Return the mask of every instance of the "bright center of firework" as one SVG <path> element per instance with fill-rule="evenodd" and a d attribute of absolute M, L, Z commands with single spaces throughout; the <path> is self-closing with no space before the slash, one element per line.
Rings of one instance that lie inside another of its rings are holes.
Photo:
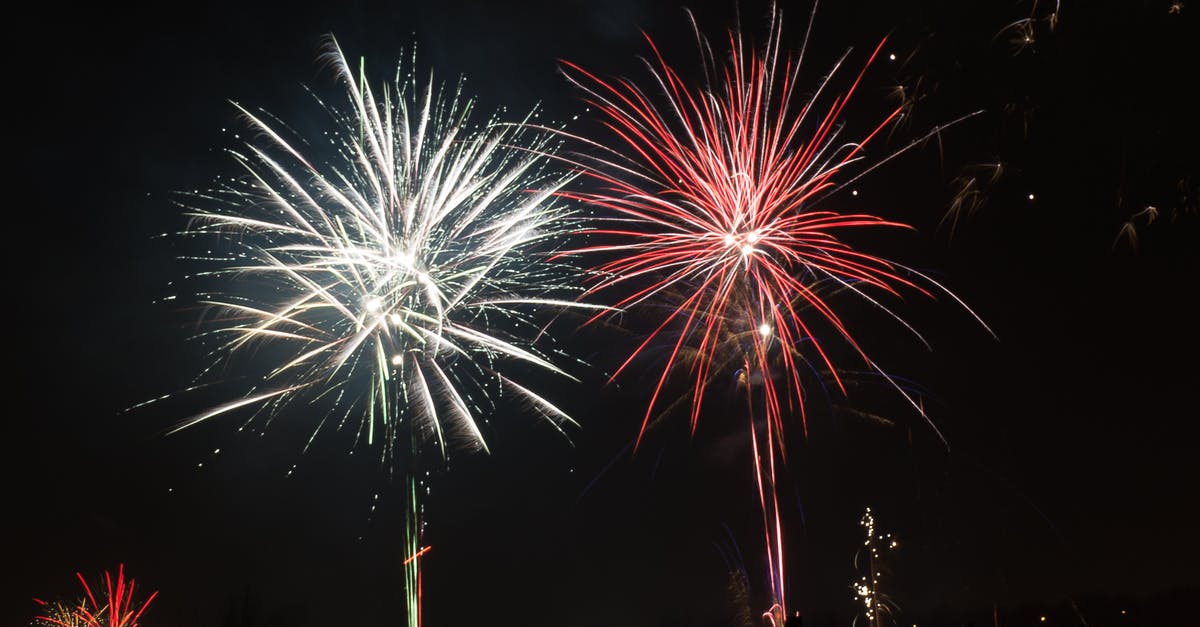
<path fill-rule="evenodd" d="M 380 310 L 382 306 L 382 301 L 378 298 L 370 298 L 365 304 L 366 309 L 370 312 L 376 312 Z"/>
<path fill-rule="evenodd" d="M 769 324 L 765 322 L 759 325 L 758 331 L 763 338 L 770 336 L 772 330 Z"/>
<path fill-rule="evenodd" d="M 737 248 L 742 256 L 749 256 L 755 252 L 754 244 L 760 240 L 761 236 L 757 230 L 753 230 L 745 233 L 728 233 L 723 236 L 724 243 L 727 248 Z"/>
<path fill-rule="evenodd" d="M 733 246 L 741 242 L 746 242 L 752 244 L 758 242 L 762 237 L 757 229 L 748 232 L 740 233 L 735 232 L 725 234 L 723 239 L 726 246 Z"/>
<path fill-rule="evenodd" d="M 389 314 L 389 321 L 394 325 L 400 326 L 402 320 L 400 316 L 395 313 Z"/>

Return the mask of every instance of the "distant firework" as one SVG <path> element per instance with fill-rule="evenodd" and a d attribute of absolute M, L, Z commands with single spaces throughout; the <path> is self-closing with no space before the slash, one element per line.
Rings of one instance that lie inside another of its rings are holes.
<path fill-rule="evenodd" d="M 40 624 L 61 627 L 138 627 L 138 621 L 158 593 L 153 591 L 139 606 L 134 602 L 135 594 L 135 583 L 133 579 L 126 580 L 122 563 L 119 567 L 115 582 L 109 572 L 104 573 L 104 587 L 96 591 L 103 595 L 98 598 L 81 573 L 76 575 L 84 590 L 86 597 L 74 605 L 35 599 L 37 603 L 45 608 L 43 614 L 36 617 Z"/>

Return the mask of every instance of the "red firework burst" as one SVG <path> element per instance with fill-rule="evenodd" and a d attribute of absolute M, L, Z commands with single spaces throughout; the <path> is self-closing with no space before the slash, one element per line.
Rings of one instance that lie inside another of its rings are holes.
<path fill-rule="evenodd" d="M 135 582 L 132 578 L 126 581 L 121 564 L 115 582 L 107 570 L 104 575 L 105 589 L 101 591 L 106 594 L 104 605 L 99 604 L 89 585 L 81 573 L 75 573 L 86 593 L 86 600 L 81 602 L 70 612 L 57 611 L 65 607 L 60 604 L 50 604 L 39 599 L 33 600 L 41 605 L 56 610 L 35 618 L 44 624 L 65 627 L 137 627 L 139 618 L 158 594 L 155 590 L 135 611 L 133 600 L 135 589 Z"/>
<path fill-rule="evenodd" d="M 848 230 L 880 227 L 910 229 L 908 225 L 873 215 L 820 209 L 819 201 L 902 151 L 871 166 L 850 166 L 863 159 L 863 149 L 903 112 L 899 106 L 855 141 L 840 141 L 842 113 L 885 42 L 880 41 L 843 93 L 830 98 L 825 96 L 846 57 L 842 57 L 809 98 L 797 97 L 803 48 L 794 56 L 783 50 L 779 14 L 772 9 L 768 43 L 760 50 L 748 45 L 737 31 L 728 32 L 729 59 L 720 63 L 692 17 L 707 85 L 694 88 L 668 63 L 648 35 L 652 92 L 627 79 L 606 80 L 565 60 L 565 75 L 583 91 L 614 139 L 606 144 L 574 136 L 595 151 L 575 163 L 599 190 L 568 193 L 569 197 L 607 210 L 608 222 L 587 231 L 601 242 L 572 252 L 605 254 L 608 260 L 593 268 L 596 278 L 585 295 L 613 291 L 617 310 L 671 303 L 653 329 L 613 374 L 614 379 L 652 344 L 672 345 L 646 409 L 637 440 L 640 445 L 671 372 L 686 371 L 691 389 L 691 427 L 696 429 L 707 383 L 727 364 L 740 363 L 739 382 L 748 392 L 755 475 L 766 540 L 774 605 L 763 617 L 774 624 L 786 615 L 783 533 L 776 487 L 776 454 L 783 455 L 784 416 L 797 410 L 807 431 L 801 373 L 805 360 L 828 370 L 844 395 L 845 388 L 824 342 L 833 337 L 849 346 L 872 370 L 892 381 L 868 356 L 829 299 L 835 291 L 848 291 L 892 315 L 908 330 L 917 333 L 883 305 L 879 296 L 896 297 L 906 290 L 930 297 L 939 284 L 912 269 L 852 247 L 838 236 Z M 755 427 L 754 395 L 761 399 L 766 428 Z M 919 404 L 893 381 L 893 386 L 920 412 Z"/>
<path fill-rule="evenodd" d="M 898 107 L 856 142 L 838 142 L 841 114 L 884 42 L 879 43 L 849 87 L 824 107 L 818 104 L 842 60 L 811 97 L 795 105 L 800 59 L 781 50 L 779 21 L 774 13 L 767 45 L 761 52 L 746 44 L 737 32 L 729 32 L 730 60 L 717 66 L 709 43 L 697 32 L 709 85 L 693 89 L 666 61 L 647 35 L 654 59 L 648 66 L 661 96 L 656 99 L 630 80 L 607 81 L 567 61 L 567 76 L 582 89 L 616 139 L 611 146 L 588 141 L 604 155 L 581 162 L 585 174 L 598 182 L 600 191 L 571 193 L 575 198 L 611 211 L 612 224 L 588 232 L 607 241 L 578 251 L 616 255 L 594 269 L 599 277 L 589 293 L 629 288 L 614 305 L 625 310 L 686 285 L 687 292 L 613 375 L 620 373 L 673 323 L 682 326 L 647 408 L 639 436 L 644 434 L 669 374 L 676 368 L 681 350 L 690 343 L 697 358 L 690 360 L 689 375 L 694 384 L 691 417 L 693 430 L 698 420 L 705 386 L 713 372 L 714 355 L 733 320 L 744 319 L 760 331 L 743 357 L 745 372 L 758 373 L 764 384 L 767 417 L 780 432 L 785 408 L 794 398 L 804 420 L 797 352 L 772 350 L 773 346 L 795 347 L 806 341 L 845 392 L 830 356 L 814 332 L 813 323 L 827 324 L 869 364 L 873 364 L 819 287 L 832 281 L 878 305 L 871 291 L 897 296 L 903 288 L 930 296 L 930 292 L 909 278 L 922 276 L 887 260 L 854 249 L 837 236 L 843 230 L 870 227 L 912 228 L 874 215 L 812 209 L 813 203 L 837 187 L 836 177 L 861 158 L 864 147 L 902 113 Z M 777 386 L 769 375 L 769 358 L 778 353 L 787 385 Z"/>
<path fill-rule="evenodd" d="M 592 322 L 617 311 L 669 304 L 655 327 L 611 376 L 615 378 L 652 345 L 671 345 L 636 437 L 640 444 L 672 372 L 684 370 L 691 386 L 691 429 L 696 429 L 707 384 L 725 366 L 739 363 L 738 382 L 747 392 L 756 485 L 766 543 L 773 606 L 763 617 L 776 625 L 787 615 L 783 534 L 777 486 L 776 454 L 784 455 L 784 416 L 797 410 L 806 432 L 801 366 L 807 363 L 829 371 L 843 395 L 847 391 L 824 343 L 831 338 L 845 343 L 869 368 L 888 380 L 920 412 L 919 404 L 872 361 L 832 305 L 832 293 L 849 292 L 886 312 L 920 339 L 916 331 L 881 302 L 909 291 L 932 297 L 934 289 L 961 301 L 935 281 L 911 268 L 856 249 L 838 236 L 851 229 L 912 227 L 871 214 L 853 214 L 818 208 L 823 198 L 943 129 L 944 125 L 871 166 L 850 166 L 864 158 L 863 149 L 902 114 L 901 105 L 852 142 L 840 141 L 842 113 L 885 42 L 880 41 L 841 95 L 825 97 L 847 56 L 843 56 L 808 98 L 797 95 L 803 46 L 794 57 L 782 48 L 780 19 L 773 7 L 766 47 L 755 49 L 735 30 L 728 32 L 728 59 L 720 64 L 692 17 L 707 84 L 696 89 L 668 64 L 649 35 L 651 92 L 628 79 L 605 80 L 566 60 L 564 73 L 584 94 L 614 138 L 607 144 L 571 135 L 595 151 L 575 162 L 599 191 L 568 192 L 568 196 L 606 210 L 605 223 L 586 231 L 600 242 L 571 252 L 607 255 L 593 270 L 596 278 L 585 294 L 619 292 L 613 310 L 601 312 Z M 762 400 L 763 429 L 755 425 L 756 399 Z"/>

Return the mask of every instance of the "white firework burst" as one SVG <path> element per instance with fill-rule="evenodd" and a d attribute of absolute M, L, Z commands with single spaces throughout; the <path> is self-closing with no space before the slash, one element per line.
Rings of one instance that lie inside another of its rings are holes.
<path fill-rule="evenodd" d="M 295 134 L 271 116 L 239 107 L 255 138 L 231 153 L 245 173 L 211 192 L 187 196 L 193 224 L 185 234 L 219 239 L 224 252 L 204 259 L 219 266 L 199 273 L 217 286 L 199 300 L 213 309 L 216 328 L 202 335 L 217 338 L 214 365 L 254 348 L 257 361 L 270 361 L 242 396 L 181 422 L 174 432 L 245 406 L 273 416 L 298 399 L 326 399 L 314 437 L 331 418 L 339 425 L 361 418 L 360 432 L 371 443 L 382 442 L 385 458 L 392 454 L 401 424 L 418 436 L 434 438 L 444 456 L 451 435 L 473 447 L 487 449 L 480 422 L 499 394 L 513 394 L 558 427 L 572 420 L 565 411 L 503 371 L 506 366 L 542 370 L 570 378 L 540 345 L 552 340 L 539 315 L 568 308 L 595 308 L 572 301 L 574 270 L 550 260 L 560 241 L 574 227 L 571 212 L 557 193 L 574 176 L 548 167 L 553 135 L 519 124 L 502 124 L 498 114 L 477 122 L 471 100 L 462 98 L 462 82 L 453 91 L 399 70 L 378 97 L 332 39 L 325 57 L 345 88 L 346 103 L 332 106 L 318 98 L 333 124 L 316 142 L 286 139 Z"/>

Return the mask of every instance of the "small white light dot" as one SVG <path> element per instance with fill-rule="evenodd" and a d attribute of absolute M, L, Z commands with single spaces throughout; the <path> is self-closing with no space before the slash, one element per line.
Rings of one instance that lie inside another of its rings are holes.
<path fill-rule="evenodd" d="M 858 195 L 858 191 L 856 190 L 852 190 L 851 193 L 852 196 L 856 196 Z"/>
<path fill-rule="evenodd" d="M 724 242 L 726 246 L 732 246 L 735 242 L 735 237 L 731 234 L 726 234 L 724 237 Z"/>
<path fill-rule="evenodd" d="M 1033 201 L 1031 200 L 1035 200 L 1035 194 L 1031 193 L 1029 193 L 1028 196 L 1028 200 Z"/>
<path fill-rule="evenodd" d="M 770 335 L 772 330 L 769 324 L 764 322 L 759 326 L 758 330 L 761 336 L 766 337 Z"/>
<path fill-rule="evenodd" d="M 382 304 L 379 298 L 372 298 L 366 302 L 365 306 L 368 311 L 375 312 L 381 308 Z"/>
<path fill-rule="evenodd" d="M 896 60 L 896 56 L 894 53 L 890 53 L 889 56 L 889 60 L 894 61 Z"/>
<path fill-rule="evenodd" d="M 403 361 L 403 356 L 400 354 L 395 354 L 391 359 L 391 363 L 396 366 L 402 365 Z"/>

